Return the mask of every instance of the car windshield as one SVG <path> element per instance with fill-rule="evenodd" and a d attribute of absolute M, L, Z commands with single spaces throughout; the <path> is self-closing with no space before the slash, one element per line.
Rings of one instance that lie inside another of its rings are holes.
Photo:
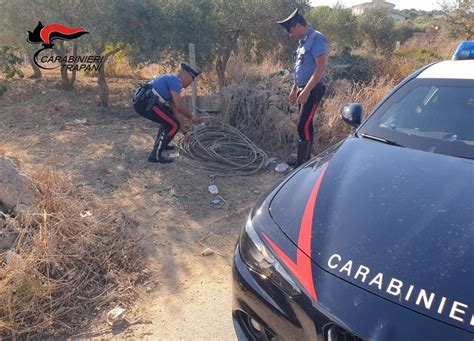
<path fill-rule="evenodd" d="M 368 119 L 358 131 L 359 135 L 365 134 L 375 136 L 409 148 L 473 159 L 474 155 L 474 80 L 430 79 L 414 79 L 405 84 L 387 99 Z"/>

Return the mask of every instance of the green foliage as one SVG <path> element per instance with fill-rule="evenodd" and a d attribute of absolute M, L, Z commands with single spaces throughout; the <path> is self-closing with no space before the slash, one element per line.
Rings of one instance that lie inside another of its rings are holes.
<path fill-rule="evenodd" d="M 106 45 L 113 42 L 115 48 L 122 47 L 131 63 L 136 64 L 146 62 L 156 62 L 160 58 L 171 38 L 166 32 L 166 28 L 169 24 L 165 11 L 156 1 L 147 0 L 143 1 L 133 0 L 123 0 L 116 3 L 110 10 L 105 11 L 101 16 L 109 18 L 111 27 L 106 28 L 110 33 L 104 34 L 98 23 L 99 36 L 102 37 Z"/>
<path fill-rule="evenodd" d="M 23 74 L 21 70 L 17 66 L 22 64 L 22 60 L 13 53 L 11 47 L 7 46 L 3 46 L 0 50 L 0 65 L 1 71 L 7 80 L 12 78 L 16 75 L 23 79 Z"/>
<path fill-rule="evenodd" d="M 431 26 L 434 26 L 431 22 L 427 21 L 417 21 L 412 24 L 413 26 L 414 32 L 425 32 L 426 29 Z"/>
<path fill-rule="evenodd" d="M 467 40 L 473 39 L 474 35 L 474 5 L 472 0 L 443 0 L 441 4 L 443 15 L 443 24 L 445 35 L 451 38 L 458 37 Z"/>
<path fill-rule="evenodd" d="M 387 10 L 383 8 L 374 8 L 363 12 L 365 13 L 358 17 L 359 31 L 361 35 L 371 48 L 376 50 L 379 49 L 387 53 L 394 49 L 396 39 L 394 27 L 394 20 L 388 16 Z"/>
<path fill-rule="evenodd" d="M 163 10 L 167 15 L 166 27 L 161 28 L 162 35 L 168 36 L 168 40 L 165 42 L 166 48 L 162 49 L 179 61 L 189 59 L 189 44 L 192 43 L 196 45 L 196 63 L 201 67 L 211 65 L 213 60 L 213 47 L 215 42 L 218 37 L 218 24 L 214 18 L 214 14 L 216 6 L 216 1 L 210 0 L 196 0 L 192 1 L 182 0 L 177 0 L 161 6 Z"/>
<path fill-rule="evenodd" d="M 338 54 L 329 58 L 328 70 L 329 77 L 334 80 L 339 79 L 346 79 L 354 81 L 358 83 L 365 83 L 370 81 L 373 77 L 373 60 L 369 57 L 354 55 L 352 55 L 350 49 L 347 48 Z"/>
<path fill-rule="evenodd" d="M 394 36 L 396 41 L 400 41 L 402 43 L 409 39 L 409 38 L 413 36 L 415 29 L 412 23 L 409 23 L 401 21 L 400 22 L 396 22 L 394 25 Z"/>
<path fill-rule="evenodd" d="M 289 61 L 291 57 L 290 49 L 294 48 L 295 42 L 290 40 L 285 30 L 276 22 L 286 17 L 297 7 L 303 12 L 309 7 L 309 0 L 237 0 L 233 1 L 223 0 L 213 0 L 215 7 L 213 16 L 218 28 L 216 38 L 213 44 L 213 62 L 218 75 L 220 88 L 225 84 L 225 71 L 228 60 L 233 53 L 237 53 L 248 61 L 261 61 L 262 57 L 275 52 L 282 58 Z"/>
<path fill-rule="evenodd" d="M 408 16 L 409 19 L 415 19 L 420 17 L 431 16 L 432 16 L 431 12 L 426 11 L 424 10 L 420 10 L 412 8 L 413 9 L 402 9 L 401 11 L 404 15 Z"/>
<path fill-rule="evenodd" d="M 17 67 L 22 64 L 22 60 L 13 53 L 12 49 L 8 46 L 3 46 L 0 50 L 0 68 L 1 72 L 5 78 L 6 81 L 16 76 L 23 78 L 23 72 Z M 0 98 L 7 91 L 7 87 L 6 82 L 0 85 Z"/>
<path fill-rule="evenodd" d="M 410 48 L 400 48 L 395 50 L 390 59 L 385 58 L 376 62 L 379 75 L 389 76 L 395 79 L 400 80 L 407 76 L 418 69 L 428 64 L 444 59 L 442 55 L 438 52 L 430 49 Z"/>
<path fill-rule="evenodd" d="M 356 17 L 352 14 L 350 9 L 344 8 L 339 5 L 332 7 L 325 6 L 318 6 L 309 12 L 306 17 L 309 23 L 310 23 L 318 30 L 327 36 L 332 48 L 336 49 L 336 52 L 340 52 L 348 47 L 355 47 L 357 43 L 357 22 Z"/>
<path fill-rule="evenodd" d="M 433 62 L 442 58 L 436 51 L 429 49 L 407 48 L 401 48 L 394 51 L 394 57 L 399 58 L 403 58 L 414 63 L 425 65 Z"/>

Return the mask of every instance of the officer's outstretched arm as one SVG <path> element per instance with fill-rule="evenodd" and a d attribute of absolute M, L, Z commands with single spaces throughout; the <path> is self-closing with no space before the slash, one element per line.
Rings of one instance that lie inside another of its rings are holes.
<path fill-rule="evenodd" d="M 171 90 L 171 95 L 172 97 L 175 110 L 192 121 L 194 123 L 199 123 L 200 119 L 187 109 L 182 103 L 180 94 L 176 92 L 172 91 Z"/>
<path fill-rule="evenodd" d="M 172 91 L 171 90 L 171 94 L 174 106 L 176 111 L 188 118 L 191 119 L 193 115 L 192 114 L 182 103 L 181 97 L 179 93 Z"/>

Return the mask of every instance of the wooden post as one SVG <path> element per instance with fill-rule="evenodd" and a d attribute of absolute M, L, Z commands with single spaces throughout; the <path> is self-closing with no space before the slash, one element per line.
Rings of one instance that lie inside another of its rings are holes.
<path fill-rule="evenodd" d="M 196 111 L 197 97 L 197 88 L 196 81 L 193 81 L 192 86 L 192 111 L 195 116 L 197 111 L 197 109 Z M 189 45 L 189 49 L 190 65 L 191 67 L 196 68 L 195 49 L 195 45 L 191 43 Z"/>

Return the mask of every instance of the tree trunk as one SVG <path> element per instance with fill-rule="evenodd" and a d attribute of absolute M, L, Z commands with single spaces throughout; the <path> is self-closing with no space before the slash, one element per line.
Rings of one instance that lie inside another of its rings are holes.
<path fill-rule="evenodd" d="M 225 77 L 226 65 L 227 63 L 218 58 L 216 62 L 216 64 L 215 68 L 217 73 L 218 79 L 218 88 L 220 92 L 222 89 L 225 85 Z"/>
<path fill-rule="evenodd" d="M 60 69 L 61 77 L 61 88 L 68 91 L 73 89 L 72 83 L 69 79 L 68 72 L 66 67 L 64 67 L 68 64 L 66 63 L 61 62 L 61 71 Z M 67 54 L 67 48 L 62 41 L 58 44 L 59 49 L 58 47 L 59 54 L 61 58 L 65 57 Z"/>
<path fill-rule="evenodd" d="M 36 79 L 41 79 L 42 77 L 42 73 L 40 68 L 35 64 L 33 59 L 32 54 L 27 51 L 27 55 L 28 61 L 33 70 L 34 74 L 29 78 Z"/>
<path fill-rule="evenodd" d="M 105 107 L 109 106 L 108 105 L 109 93 L 105 72 L 105 60 L 104 62 L 99 70 L 98 75 L 99 94 L 99 98 L 100 98 L 98 106 Z"/>
<path fill-rule="evenodd" d="M 77 72 L 75 68 L 75 67 L 77 63 L 74 63 L 73 65 L 73 69 L 70 82 L 71 87 L 73 87 L 76 80 L 76 76 Z M 73 51 L 74 61 L 77 56 L 77 52 L 78 48 L 77 43 L 73 43 Z"/>
<path fill-rule="evenodd" d="M 100 68 L 98 72 L 98 78 L 99 92 L 100 102 L 99 100 L 98 106 L 105 107 L 107 107 L 109 103 L 108 101 L 109 99 L 109 92 L 105 71 L 105 65 L 108 59 L 113 55 L 122 50 L 122 48 L 118 48 L 109 52 L 103 56 L 103 60 Z"/>
<path fill-rule="evenodd" d="M 374 51 L 378 50 L 378 46 L 377 39 L 375 37 L 371 37 L 370 40 L 372 42 L 372 46 L 374 50 Z"/>
<path fill-rule="evenodd" d="M 226 84 L 225 73 L 228 61 L 230 58 L 231 54 L 237 45 L 237 41 L 239 37 L 240 33 L 240 26 L 234 33 L 234 34 L 230 41 L 230 44 L 225 47 L 223 51 L 222 55 L 217 57 L 216 64 L 215 68 L 217 73 L 219 85 L 219 92 Z"/>

